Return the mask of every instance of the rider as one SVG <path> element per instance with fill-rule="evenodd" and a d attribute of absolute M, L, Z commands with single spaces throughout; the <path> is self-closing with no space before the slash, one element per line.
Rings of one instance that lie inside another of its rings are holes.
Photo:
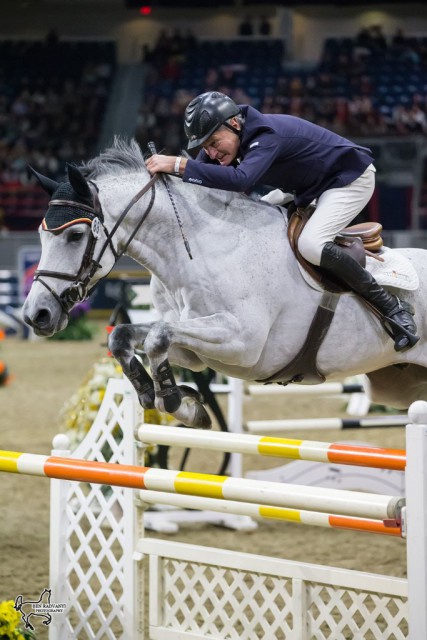
<path fill-rule="evenodd" d="M 376 308 L 384 318 L 390 319 L 396 351 L 403 351 L 411 348 L 419 340 L 411 306 L 382 288 L 370 274 L 334 242 L 334 238 L 358 215 L 371 198 L 375 183 L 375 173 L 371 151 L 348 140 L 324 128 L 297 117 L 280 114 L 263 114 L 248 105 L 237 105 L 231 98 L 220 92 L 213 91 L 199 95 L 188 104 L 185 113 L 184 128 L 190 150 L 201 148 L 195 160 L 179 156 L 152 155 L 147 161 L 147 168 L 152 173 L 163 172 L 181 175 L 184 181 L 204 186 L 240 192 L 246 191 L 262 183 L 293 193 L 296 207 L 305 207 L 316 199 L 316 208 L 300 236 L 298 244 L 299 252 L 307 261 L 332 273 Z"/>

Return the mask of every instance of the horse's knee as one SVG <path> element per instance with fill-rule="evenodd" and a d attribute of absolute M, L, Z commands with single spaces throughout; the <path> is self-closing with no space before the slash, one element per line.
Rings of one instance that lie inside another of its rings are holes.
<path fill-rule="evenodd" d="M 158 356 L 158 355 L 166 353 L 172 341 L 172 329 L 166 322 L 157 322 L 149 332 L 144 343 L 144 350 L 149 358 Z"/>
<path fill-rule="evenodd" d="M 132 341 L 133 335 L 132 329 L 131 325 L 120 325 L 115 327 L 109 337 L 108 342 L 109 351 L 110 350 L 114 357 L 118 358 L 122 355 L 128 352 Z"/>

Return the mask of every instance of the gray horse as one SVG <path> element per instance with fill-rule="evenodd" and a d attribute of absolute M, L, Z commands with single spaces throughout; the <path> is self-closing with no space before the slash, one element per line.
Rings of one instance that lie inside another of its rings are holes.
<path fill-rule="evenodd" d="M 78 168 L 68 166 L 68 181 L 59 184 L 38 174 L 38 179 L 52 197 L 41 231 L 42 258 L 23 310 L 25 320 L 39 336 L 50 336 L 66 327 L 70 308 L 78 301 L 86 298 L 98 281 L 109 273 L 119 256 L 126 253 L 150 271 L 153 302 L 162 319 L 151 324 L 117 326 L 110 337 L 110 349 L 133 384 L 143 405 L 171 413 L 187 426 L 209 428 L 209 418 L 197 394 L 185 386 L 176 386 L 170 363 L 197 371 L 206 367 L 243 380 L 267 380 L 295 358 L 304 342 L 323 294 L 304 279 L 286 237 L 287 221 L 284 211 L 269 204 L 251 200 L 248 196 L 183 183 L 179 178 L 151 179 L 136 142 L 115 141 L 112 147 Z M 364 372 L 369 377 L 372 400 L 405 409 L 416 399 L 427 399 L 427 347 L 426 343 L 427 257 L 425 250 L 399 249 L 415 269 L 421 284 L 416 291 L 393 291 L 414 305 L 421 339 L 415 347 L 402 355 L 394 351 L 393 342 L 379 322 L 356 295 L 342 293 L 331 325 L 317 353 L 316 366 L 323 379 L 332 381 Z M 134 353 L 142 348 L 147 356 L 153 381 Z"/>

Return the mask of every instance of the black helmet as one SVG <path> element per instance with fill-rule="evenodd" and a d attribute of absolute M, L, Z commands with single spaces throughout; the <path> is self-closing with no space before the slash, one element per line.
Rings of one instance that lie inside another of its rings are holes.
<path fill-rule="evenodd" d="M 213 91 L 204 93 L 193 99 L 188 105 L 185 111 L 184 131 L 188 139 L 188 149 L 192 149 L 201 145 L 222 125 L 230 118 L 239 114 L 240 110 L 236 104 L 231 98 L 220 92 Z"/>

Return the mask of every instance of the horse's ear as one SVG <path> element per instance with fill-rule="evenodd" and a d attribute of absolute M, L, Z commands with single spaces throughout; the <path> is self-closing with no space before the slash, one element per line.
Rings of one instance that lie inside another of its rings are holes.
<path fill-rule="evenodd" d="M 59 183 L 39 173 L 34 169 L 28 165 L 29 170 L 36 178 L 41 186 L 48 194 L 52 196 L 57 189 L 59 185 Z"/>
<path fill-rule="evenodd" d="M 67 163 L 67 169 L 69 181 L 74 191 L 83 199 L 92 202 L 93 197 L 89 186 L 85 178 L 78 168 L 73 165 Z"/>

